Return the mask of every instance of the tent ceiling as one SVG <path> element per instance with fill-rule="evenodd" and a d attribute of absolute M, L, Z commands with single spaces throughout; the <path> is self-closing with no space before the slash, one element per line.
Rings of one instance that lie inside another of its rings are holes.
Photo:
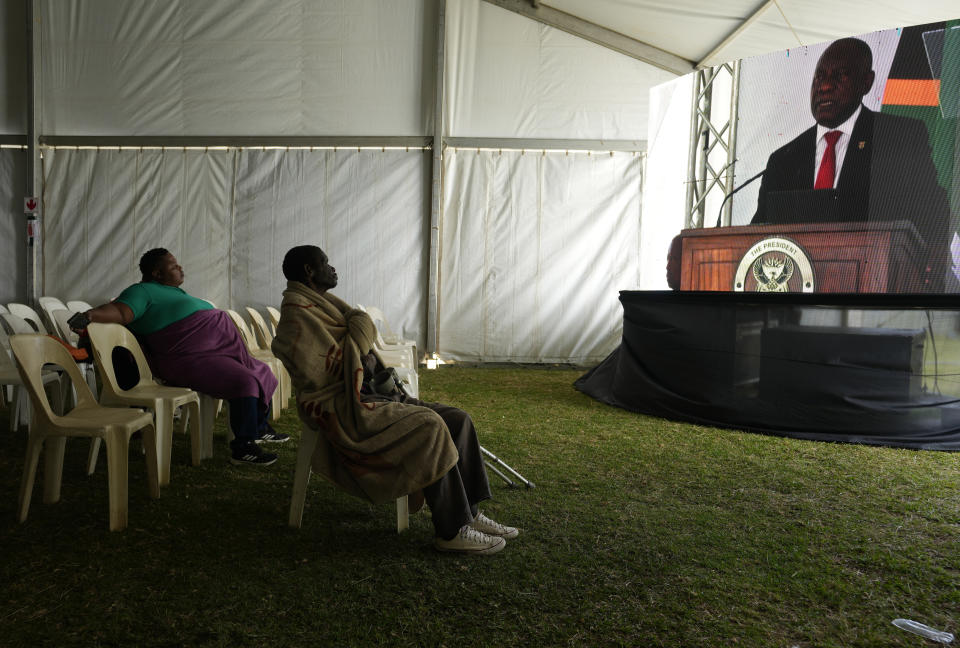
<path fill-rule="evenodd" d="M 577 20 L 633 39 L 638 47 L 649 46 L 697 66 L 714 65 L 727 61 L 883 29 L 960 18 L 960 5 L 954 0 L 846 0 L 623 0 L 486 0 L 537 19 L 538 15 L 562 12 Z M 666 65 L 650 60 L 653 64 L 669 69 Z M 619 51 L 624 51 L 623 46 L 613 46 Z"/>

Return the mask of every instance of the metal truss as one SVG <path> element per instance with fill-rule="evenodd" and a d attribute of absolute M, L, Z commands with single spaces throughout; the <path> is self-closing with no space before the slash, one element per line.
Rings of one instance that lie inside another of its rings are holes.
<path fill-rule="evenodd" d="M 691 110 L 691 128 L 689 144 L 685 224 L 685 228 L 698 228 L 714 224 L 713 218 L 706 214 L 707 198 L 715 198 L 720 201 L 733 190 L 737 124 L 737 108 L 739 88 L 740 62 L 736 61 L 714 67 L 704 68 L 695 72 L 695 85 Z M 720 79 L 730 80 L 729 105 L 723 105 L 724 97 L 714 97 Z M 715 224 L 729 225 L 731 204 L 728 200 Z"/>

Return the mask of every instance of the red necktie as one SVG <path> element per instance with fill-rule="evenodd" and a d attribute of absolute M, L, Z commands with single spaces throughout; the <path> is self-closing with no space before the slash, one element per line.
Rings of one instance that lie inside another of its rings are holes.
<path fill-rule="evenodd" d="M 835 146 L 842 133 L 841 131 L 829 131 L 825 135 L 827 146 L 818 171 L 815 182 L 814 189 L 832 189 L 834 186 L 836 159 Z"/>

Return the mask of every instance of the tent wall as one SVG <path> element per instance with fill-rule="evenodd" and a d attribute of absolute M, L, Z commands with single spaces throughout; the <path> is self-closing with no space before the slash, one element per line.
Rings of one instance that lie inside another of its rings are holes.
<path fill-rule="evenodd" d="M 419 135 L 428 133 L 432 119 L 433 74 L 431 68 L 435 46 L 435 1 L 384 2 L 377 0 L 205 0 L 201 3 L 190 0 L 44 0 L 42 84 L 44 97 L 43 132 L 48 135 Z"/>
<path fill-rule="evenodd" d="M 423 330 L 426 234 L 423 200 L 428 158 L 422 151 L 341 150 L 337 151 L 281 150 L 100 150 L 48 149 L 45 155 L 45 292 L 99 303 L 115 297 L 124 287 L 140 279 L 136 260 L 151 247 L 167 247 L 185 268 L 185 290 L 225 307 L 276 305 L 286 284 L 279 270 L 286 249 L 307 242 L 324 247 L 343 279 L 336 292 L 348 301 L 381 305 L 406 332 Z"/>
<path fill-rule="evenodd" d="M 592 362 L 600 360 L 620 342 L 620 328 L 615 323 L 622 313 L 613 286 L 638 284 L 638 269 L 641 157 L 632 153 L 545 155 L 538 152 L 448 151 L 446 180 L 452 190 L 447 192 L 442 236 L 440 332 L 443 349 L 454 358 L 476 361 L 554 362 Z"/>
<path fill-rule="evenodd" d="M 28 156 L 21 148 L 0 148 L 0 279 L 0 302 L 25 301 L 28 297 L 27 282 L 28 260 L 26 241 L 26 225 L 23 209 L 23 197 L 28 194 Z M 27 98 L 28 94 L 26 53 L 27 39 L 25 34 L 26 20 L 26 6 L 19 2 L 2 2 L 0 6 L 0 29 L 2 33 L 0 46 L 0 142 L 9 146 L 22 145 L 27 131 Z"/>
<path fill-rule="evenodd" d="M 55 146 L 44 149 L 44 231 L 42 292 L 63 298 L 108 299 L 137 278 L 136 259 L 151 246 L 169 247 L 186 268 L 186 289 L 227 308 L 278 303 L 283 286 L 279 262 L 290 245 L 310 242 L 325 247 L 342 280 L 336 292 L 350 302 L 380 305 L 403 335 L 424 342 L 429 288 L 431 156 L 419 147 L 390 149 L 390 138 L 432 135 L 439 1 L 228 0 L 190 1 L 38 0 L 42 12 L 41 131 Z M 644 140 L 648 87 L 672 75 L 479 0 L 446 0 L 445 131 L 449 137 L 492 138 L 498 151 L 450 147 L 445 152 L 439 256 L 438 352 L 453 358 L 498 361 L 593 361 L 604 357 L 620 340 L 618 290 L 636 288 L 643 155 L 577 146 L 577 140 Z M 215 136 L 373 137 L 369 148 L 201 148 Z M 188 137 L 200 150 L 179 147 L 118 150 L 102 137 Z M 87 136 L 90 149 L 56 145 L 56 137 Z M 535 146 L 546 139 L 568 141 L 572 152 Z M 512 144 L 515 137 L 534 144 L 536 154 Z"/>
<path fill-rule="evenodd" d="M 26 280 L 28 264 L 26 241 L 26 220 L 23 213 L 23 193 L 27 183 L 27 167 L 28 161 L 26 151 L 20 149 L 2 148 L 0 152 L 0 277 L 4 278 L 0 283 L 0 304 L 14 301 L 23 302 L 28 298 Z"/>
<path fill-rule="evenodd" d="M 425 326 L 428 229 L 425 217 L 430 164 L 430 154 L 419 150 L 333 150 L 239 151 L 231 264 L 231 303 L 238 305 L 276 305 L 286 283 L 279 270 L 288 248 L 305 243 L 320 245 L 327 253 L 341 280 L 335 292 L 349 303 L 377 305 L 389 314 L 392 327 L 401 329 L 423 348 Z"/>
<path fill-rule="evenodd" d="M 0 40 L 0 86 L 3 90 L 3 94 L 0 98 L 0 135 L 24 135 L 27 131 L 27 92 L 28 94 L 26 59 L 27 38 L 25 33 L 26 21 L 26 8 L 23 3 L 8 1 L 0 4 L 0 29 L 2 29 L 2 40 Z"/>

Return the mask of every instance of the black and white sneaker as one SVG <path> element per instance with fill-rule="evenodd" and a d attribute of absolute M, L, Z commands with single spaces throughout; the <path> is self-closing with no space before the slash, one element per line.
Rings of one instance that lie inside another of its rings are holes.
<path fill-rule="evenodd" d="M 290 435 L 283 433 L 276 432 L 273 428 L 268 425 L 266 431 L 255 441 L 257 444 L 268 443 L 285 443 L 290 439 Z"/>
<path fill-rule="evenodd" d="M 247 443 L 244 446 L 234 449 L 229 462 L 234 465 L 249 465 L 268 466 L 276 462 L 277 458 L 276 454 L 264 452 L 256 443 Z"/>

